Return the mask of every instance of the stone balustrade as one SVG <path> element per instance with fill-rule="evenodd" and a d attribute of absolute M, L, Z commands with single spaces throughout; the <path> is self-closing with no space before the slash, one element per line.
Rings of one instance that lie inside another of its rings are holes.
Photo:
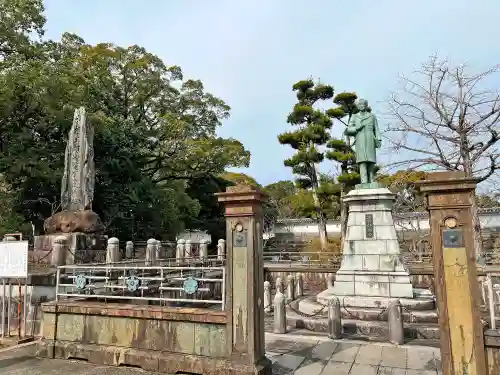
<path fill-rule="evenodd" d="M 120 251 L 120 242 L 118 238 L 112 237 L 107 240 L 107 245 L 105 250 L 101 250 L 105 256 L 102 260 L 96 262 L 115 263 L 135 259 L 143 259 L 149 265 L 154 265 L 157 260 L 164 259 L 176 259 L 177 263 L 181 263 L 185 260 L 199 260 L 203 261 L 216 258 L 219 262 L 225 260 L 226 254 L 226 245 L 225 240 L 220 239 L 217 244 L 217 249 L 216 256 L 209 257 L 208 248 L 209 244 L 207 240 L 201 239 L 199 242 L 195 243 L 190 240 L 179 239 L 174 247 L 171 243 L 163 243 L 160 241 L 152 238 L 147 241 L 146 248 L 138 254 L 136 251 L 135 244 L 131 241 L 127 241 L 123 252 Z M 67 236 L 62 235 L 54 237 L 52 244 L 52 255 L 50 259 L 50 263 L 55 266 L 67 264 L 73 264 L 73 257 L 69 253 L 69 245 Z M 2 241 L 16 240 L 12 237 L 4 237 Z"/>

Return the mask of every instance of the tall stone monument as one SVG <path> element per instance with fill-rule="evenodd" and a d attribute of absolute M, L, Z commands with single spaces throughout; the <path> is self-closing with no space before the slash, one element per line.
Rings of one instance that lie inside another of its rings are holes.
<path fill-rule="evenodd" d="M 94 192 L 95 180 L 95 172 L 93 142 L 94 135 L 92 127 L 87 123 L 85 109 L 83 106 L 75 110 L 72 128 L 70 130 L 68 141 L 65 153 L 65 167 L 61 187 L 61 207 L 63 211 L 65 210 L 73 212 L 91 209 Z"/>
<path fill-rule="evenodd" d="M 93 142 L 94 136 L 93 127 L 87 122 L 84 106 L 75 110 L 73 122 L 69 135 L 65 153 L 65 164 L 61 187 L 61 211 L 46 219 L 44 223 L 45 236 L 38 236 L 35 240 L 35 250 L 49 250 L 55 236 L 66 235 L 68 239 L 70 258 L 75 256 L 79 250 L 86 250 L 93 247 L 100 247 L 105 248 L 103 234 L 104 227 L 98 215 L 92 211 L 92 204 L 95 182 L 95 175 Z M 71 263 L 75 260 L 64 257 L 67 263 Z"/>
<path fill-rule="evenodd" d="M 376 161 L 376 149 L 381 147 L 381 137 L 376 116 L 367 110 L 368 102 L 362 99 L 357 102 L 359 112 L 353 115 L 345 131 L 346 135 L 355 138 L 353 142 L 362 182 L 346 195 L 344 200 L 349 206 L 347 228 L 343 246 L 343 256 L 340 269 L 336 272 L 336 279 L 333 287 L 321 292 L 317 297 L 318 302 L 325 303 L 332 297 L 349 298 L 351 306 L 370 306 L 372 302 L 378 306 L 387 304 L 390 298 L 414 298 L 414 293 L 410 277 L 401 260 L 400 249 L 391 211 L 396 196 L 385 187 L 374 181 L 374 176 Z"/>

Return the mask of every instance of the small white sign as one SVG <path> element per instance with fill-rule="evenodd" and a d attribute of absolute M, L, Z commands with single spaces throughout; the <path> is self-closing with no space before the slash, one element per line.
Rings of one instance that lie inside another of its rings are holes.
<path fill-rule="evenodd" d="M 28 274 L 28 241 L 9 241 L 7 242 L 0 242 L 0 278 L 27 278 Z"/>

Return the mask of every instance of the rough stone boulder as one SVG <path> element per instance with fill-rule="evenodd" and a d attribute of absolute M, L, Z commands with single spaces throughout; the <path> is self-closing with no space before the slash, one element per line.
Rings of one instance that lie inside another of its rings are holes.
<path fill-rule="evenodd" d="M 44 221 L 44 229 L 46 234 L 61 233 L 71 233 L 75 232 L 88 233 L 98 233 L 104 231 L 104 227 L 101 220 L 97 214 L 90 210 L 83 210 L 79 211 L 62 211 L 53 215 Z"/>

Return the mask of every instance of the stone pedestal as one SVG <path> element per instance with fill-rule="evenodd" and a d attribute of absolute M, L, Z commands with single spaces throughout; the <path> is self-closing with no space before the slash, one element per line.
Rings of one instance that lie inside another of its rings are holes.
<path fill-rule="evenodd" d="M 34 243 L 34 249 L 30 257 L 33 261 L 46 264 L 51 264 L 53 259 L 64 259 L 64 264 L 85 263 L 105 262 L 106 258 L 107 236 L 99 234 L 71 233 L 55 233 L 41 236 L 35 236 Z M 54 239 L 61 236 L 67 237 L 67 245 L 66 254 L 61 257 L 52 256 Z"/>
<path fill-rule="evenodd" d="M 346 236 L 344 240 L 343 257 L 340 268 L 337 272 L 334 286 L 318 295 L 319 299 L 323 300 L 328 296 L 349 296 L 372 297 L 401 298 L 413 298 L 413 289 L 410 277 L 401 260 L 400 250 L 391 211 L 395 196 L 386 188 L 375 188 L 373 189 L 356 189 L 348 193 L 344 199 L 349 205 L 349 212 Z"/>

